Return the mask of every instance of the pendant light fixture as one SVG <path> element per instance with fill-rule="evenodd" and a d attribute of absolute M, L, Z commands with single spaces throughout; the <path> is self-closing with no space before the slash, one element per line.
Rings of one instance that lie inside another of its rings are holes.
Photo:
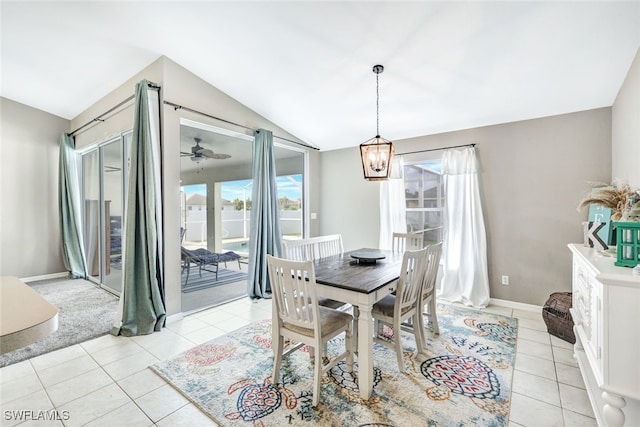
<path fill-rule="evenodd" d="M 391 175 L 392 160 L 394 155 L 394 148 L 391 142 L 381 137 L 379 130 L 379 74 L 384 71 L 383 65 L 375 65 L 372 70 L 376 75 L 376 136 L 360 145 L 360 149 L 363 169 L 365 179 L 371 181 L 377 181 L 388 180 Z"/>

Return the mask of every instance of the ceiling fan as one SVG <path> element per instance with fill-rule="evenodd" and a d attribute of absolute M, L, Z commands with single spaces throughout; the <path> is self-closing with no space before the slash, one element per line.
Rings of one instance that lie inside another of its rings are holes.
<path fill-rule="evenodd" d="M 207 159 L 227 159 L 232 156 L 228 154 L 215 153 L 211 150 L 200 146 L 201 138 L 195 137 L 194 140 L 196 144 L 191 149 L 191 153 L 185 152 L 181 152 L 181 157 L 189 156 L 192 161 L 199 163 Z"/>

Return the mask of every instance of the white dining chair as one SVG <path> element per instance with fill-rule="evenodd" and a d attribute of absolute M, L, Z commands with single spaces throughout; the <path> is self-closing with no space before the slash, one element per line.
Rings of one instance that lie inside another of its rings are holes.
<path fill-rule="evenodd" d="M 282 245 L 283 253 L 283 257 L 286 259 L 301 261 L 313 260 L 313 246 L 312 242 L 308 239 L 296 239 L 294 240 L 283 240 Z"/>
<path fill-rule="evenodd" d="M 333 235 L 318 236 L 304 239 L 288 240 L 284 240 L 282 244 L 284 257 L 287 259 L 298 260 L 314 260 L 330 256 L 338 255 L 343 253 L 343 244 L 341 234 L 335 234 Z"/>
<path fill-rule="evenodd" d="M 313 259 L 318 259 L 341 254 L 344 252 L 343 245 L 342 236 L 339 234 L 332 235 L 319 236 L 311 239 L 313 244 L 314 254 Z"/>
<path fill-rule="evenodd" d="M 426 246 L 427 258 L 427 265 L 422 289 L 419 313 L 421 314 L 416 316 L 417 321 L 415 325 L 419 329 L 422 340 L 420 343 L 420 352 L 426 352 L 426 339 L 424 319 L 425 314 L 429 319 L 429 323 L 432 327 L 434 334 L 439 335 L 439 328 L 436 311 L 435 285 L 438 272 L 442 249 L 442 242 Z M 402 329 L 408 332 L 413 332 L 413 324 L 402 323 Z M 424 311 L 425 305 L 427 309 Z"/>
<path fill-rule="evenodd" d="M 421 316 L 422 308 L 421 301 L 423 284 L 427 267 L 427 248 L 413 251 L 406 251 L 403 256 L 403 260 L 395 295 L 388 295 L 372 306 L 372 316 L 376 324 L 374 328 L 376 334 L 374 341 L 395 350 L 400 371 L 405 372 L 405 367 L 401 340 L 402 322 L 411 318 L 415 324 L 415 317 Z M 380 337 L 383 323 L 393 328 L 394 335 L 392 343 Z M 418 352 L 420 352 L 424 341 L 422 335 L 423 331 L 419 328 L 412 328 Z"/>
<path fill-rule="evenodd" d="M 304 239 L 288 240 L 284 240 L 282 244 L 283 256 L 286 259 L 301 261 L 314 260 L 330 256 L 339 255 L 343 253 L 343 246 L 341 234 L 320 236 Z M 351 306 L 343 302 L 323 297 L 319 297 L 318 301 L 320 306 L 338 309 L 347 309 Z"/>
<path fill-rule="evenodd" d="M 398 252 L 402 253 L 408 250 L 415 250 L 420 249 L 424 247 L 424 231 L 414 232 L 407 233 L 397 232 L 393 232 L 392 237 L 392 249 L 394 252 Z"/>
<path fill-rule="evenodd" d="M 319 403 L 321 376 L 342 360 L 346 359 L 346 371 L 352 373 L 353 365 L 352 328 L 353 317 L 348 313 L 318 305 L 314 270 L 312 261 L 295 261 L 278 258 L 268 255 L 267 262 L 274 304 L 277 315 L 277 323 L 272 325 L 272 334 L 279 334 L 278 344 L 275 352 L 274 367 L 272 379 L 274 385 L 278 382 L 282 359 L 305 344 L 309 345 L 314 367 L 313 407 Z M 326 347 L 327 341 L 345 332 L 345 351 L 324 364 L 321 350 Z M 299 344 L 292 346 L 284 352 L 284 342 L 286 338 Z"/>

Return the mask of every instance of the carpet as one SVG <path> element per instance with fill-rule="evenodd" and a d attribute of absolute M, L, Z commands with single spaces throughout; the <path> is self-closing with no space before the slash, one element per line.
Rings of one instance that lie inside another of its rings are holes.
<path fill-rule="evenodd" d="M 115 320 L 118 303 L 118 298 L 94 284 L 81 279 L 76 280 L 61 280 L 40 283 L 36 282 L 29 284 L 32 288 L 58 309 L 59 327 L 53 334 L 29 346 L 0 355 L 0 368 L 5 366 L 56 350 L 108 334 Z"/>
<path fill-rule="evenodd" d="M 199 290 L 218 286 L 230 283 L 247 280 L 247 274 L 241 271 L 219 268 L 217 279 L 215 272 L 202 269 L 202 276 L 200 277 L 197 267 L 192 267 L 189 277 L 188 283 L 184 286 L 184 282 L 186 279 L 186 271 L 182 273 L 182 292 L 187 293 Z"/>
<path fill-rule="evenodd" d="M 151 368 L 222 426 L 279 426 L 283 425 L 358 426 L 506 426 L 508 421 L 517 329 L 517 319 L 446 305 L 438 305 L 440 336 L 427 331 L 428 347 L 426 356 L 414 356 L 415 342 L 410 334 L 402 333 L 407 374 L 400 374 L 395 353 L 382 345 L 374 344 L 374 390 L 371 398 L 364 402 L 358 395 L 357 380 L 344 370 L 344 362 L 340 362 L 322 380 L 320 402 L 317 408 L 312 407 L 313 378 L 308 354 L 298 350 L 283 360 L 280 383 L 273 385 L 270 381 L 273 364 L 271 345 L 271 322 L 267 320 L 255 323 L 196 347 L 168 360 L 154 364 Z M 343 338 L 339 337 L 329 342 L 328 353 L 335 355 L 344 347 Z M 384 334 L 393 335 L 390 327 Z"/>

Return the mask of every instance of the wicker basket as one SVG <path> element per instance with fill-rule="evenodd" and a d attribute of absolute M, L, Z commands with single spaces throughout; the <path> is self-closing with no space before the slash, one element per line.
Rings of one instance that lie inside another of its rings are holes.
<path fill-rule="evenodd" d="M 548 332 L 553 335 L 572 344 L 576 341 L 573 329 L 574 323 L 569 310 L 572 306 L 572 293 L 568 292 L 557 292 L 551 294 L 544 306 L 542 312 L 543 319 L 547 327 Z"/>

